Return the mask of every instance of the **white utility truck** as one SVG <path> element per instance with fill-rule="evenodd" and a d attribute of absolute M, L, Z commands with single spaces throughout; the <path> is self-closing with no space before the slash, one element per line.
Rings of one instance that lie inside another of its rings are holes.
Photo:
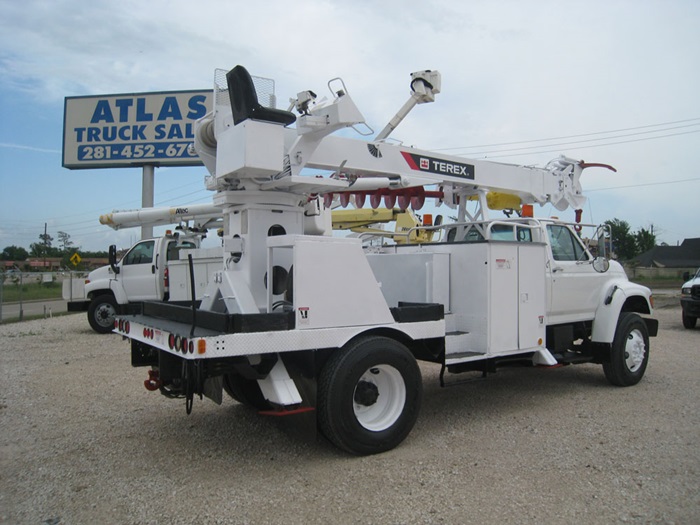
<path fill-rule="evenodd" d="M 209 204 L 115 212 L 101 216 L 99 221 L 116 229 L 145 225 L 157 225 L 181 222 L 175 232 L 168 231 L 163 237 L 142 240 L 133 245 L 120 261 L 116 261 L 116 246 L 112 245 L 109 250 L 110 264 L 92 271 L 85 280 L 64 281 L 63 297 L 67 302 L 67 311 L 87 311 L 89 325 L 98 333 L 109 333 L 113 331 L 116 314 L 138 311 L 138 303 L 145 301 L 178 301 L 190 299 L 189 257 L 193 257 L 196 299 L 200 298 L 209 280 L 209 274 L 220 268 L 221 250 L 216 248 L 200 249 L 201 239 L 206 235 L 207 229 L 220 226 L 221 212 Z M 195 226 L 187 226 L 188 220 L 196 220 Z"/>
<path fill-rule="evenodd" d="M 144 301 L 138 314 L 117 317 L 115 331 L 130 341 L 132 366 L 150 367 L 145 386 L 168 397 L 183 398 L 189 414 L 195 395 L 222 402 L 222 392 L 265 413 L 312 420 L 331 442 L 352 454 L 374 454 L 394 448 L 406 438 L 418 417 L 423 393 L 419 360 L 441 366 L 440 381 L 445 384 L 446 374 L 473 371 L 486 375 L 501 366 L 559 366 L 577 363 L 600 363 L 608 382 L 622 386 L 635 385 L 644 375 L 649 356 L 649 337 L 657 334 L 649 289 L 629 282 L 619 264 L 592 255 L 579 236 L 579 225 L 533 218 L 528 210 L 535 204 L 580 210 L 585 201 L 579 181 L 583 170 L 596 165 L 561 157 L 541 168 L 473 160 L 410 148 L 385 139 L 416 104 L 432 102 L 442 86 L 438 71 L 420 71 L 411 75 L 411 96 L 385 128 L 369 142 L 334 132 L 365 123 L 342 80 L 329 81 L 330 99 L 318 99 L 312 91 L 300 92 L 293 102 L 297 114 L 264 106 L 253 79 L 242 65 L 215 76 L 215 109 L 196 124 L 195 148 L 211 175 L 204 181 L 223 217 L 223 257 L 198 306 L 195 300 L 188 306 Z M 419 209 L 428 198 L 455 211 L 457 222 L 415 228 L 440 232 L 433 240 L 363 246 L 363 239 L 332 236 L 328 209 L 336 202 Z M 512 203 L 513 219 L 490 219 L 489 196 Z M 317 170 L 311 175 L 301 174 L 306 167 Z"/>

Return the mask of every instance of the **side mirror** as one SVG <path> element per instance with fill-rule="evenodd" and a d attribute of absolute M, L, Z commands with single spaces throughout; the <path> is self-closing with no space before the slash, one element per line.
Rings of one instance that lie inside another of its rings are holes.
<path fill-rule="evenodd" d="M 116 245 L 110 245 L 108 254 L 109 258 L 109 265 L 114 273 L 115 275 L 120 273 L 120 269 L 117 265 L 116 255 L 117 251 L 116 249 Z"/>
<path fill-rule="evenodd" d="M 603 273 L 607 272 L 610 266 L 610 263 L 608 259 L 604 257 L 597 257 L 593 262 L 593 267 L 596 272 Z"/>
<path fill-rule="evenodd" d="M 686 282 L 690 280 L 690 272 L 684 272 L 682 276 L 683 281 Z"/>

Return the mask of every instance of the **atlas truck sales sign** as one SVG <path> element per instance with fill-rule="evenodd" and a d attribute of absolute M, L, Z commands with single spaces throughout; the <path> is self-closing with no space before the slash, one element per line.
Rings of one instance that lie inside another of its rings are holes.
<path fill-rule="evenodd" d="M 194 122 L 212 109 L 213 91 L 198 90 L 186 91 L 75 97 L 66 97 L 64 111 L 63 167 L 72 169 L 140 166 L 150 164 L 160 166 L 186 166 L 201 165 L 200 158 L 188 147 L 194 142 Z"/>

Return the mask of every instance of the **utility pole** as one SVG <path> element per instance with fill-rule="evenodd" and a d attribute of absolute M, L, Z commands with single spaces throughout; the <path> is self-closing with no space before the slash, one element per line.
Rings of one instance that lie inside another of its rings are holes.
<path fill-rule="evenodd" d="M 45 221 L 44 238 L 43 236 L 44 244 L 44 253 L 43 268 L 45 271 L 46 263 L 46 258 L 48 246 L 47 245 L 47 224 Z"/>

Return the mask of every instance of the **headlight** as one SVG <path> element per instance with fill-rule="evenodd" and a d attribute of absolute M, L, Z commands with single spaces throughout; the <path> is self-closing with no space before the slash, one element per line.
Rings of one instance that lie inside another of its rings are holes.
<path fill-rule="evenodd" d="M 683 296 L 684 295 L 691 295 L 691 288 L 689 287 L 684 287 L 681 292 Z"/>

